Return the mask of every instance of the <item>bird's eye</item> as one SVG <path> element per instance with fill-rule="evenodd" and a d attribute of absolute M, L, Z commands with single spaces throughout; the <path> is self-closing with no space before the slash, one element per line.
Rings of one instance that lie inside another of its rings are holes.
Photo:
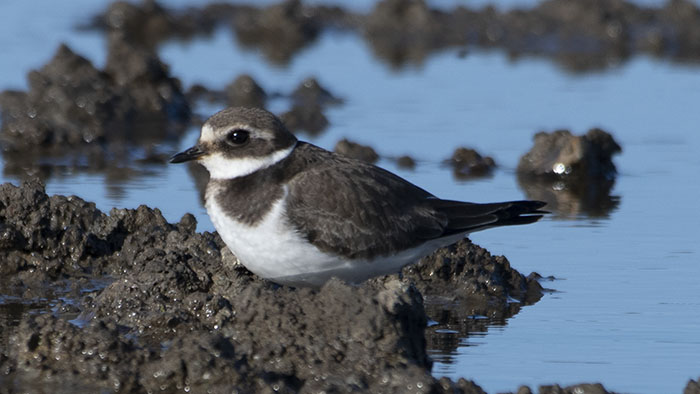
<path fill-rule="evenodd" d="M 238 146 L 242 145 L 248 142 L 250 133 L 246 130 L 240 129 L 235 129 L 228 133 L 226 137 L 226 141 L 231 145 Z"/>

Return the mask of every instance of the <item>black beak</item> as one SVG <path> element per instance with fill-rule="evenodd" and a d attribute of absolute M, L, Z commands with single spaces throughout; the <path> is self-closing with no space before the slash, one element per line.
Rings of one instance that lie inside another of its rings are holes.
<path fill-rule="evenodd" d="M 178 153 L 170 158 L 170 163 L 180 163 L 196 159 L 204 155 L 206 153 L 197 145 L 196 145 L 182 152 Z"/>

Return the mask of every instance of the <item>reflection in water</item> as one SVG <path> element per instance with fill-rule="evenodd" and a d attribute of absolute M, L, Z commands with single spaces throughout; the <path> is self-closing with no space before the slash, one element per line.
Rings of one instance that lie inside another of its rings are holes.
<path fill-rule="evenodd" d="M 142 149 L 133 148 L 131 152 L 124 157 L 108 161 L 101 159 L 99 165 L 93 160 L 89 162 L 82 154 L 74 152 L 66 152 L 66 156 L 62 157 L 43 155 L 39 153 L 3 153 L 2 158 L 4 163 L 3 172 L 4 177 L 18 180 L 39 179 L 45 183 L 50 180 L 56 182 L 67 181 L 79 174 L 97 174 L 102 175 L 109 199 L 124 200 L 128 194 L 129 185 L 136 179 L 159 176 L 165 168 L 165 159 L 154 159 L 155 155 L 142 159 L 131 159 L 127 157 L 144 157 L 138 152 Z M 173 150 L 175 148 L 163 148 Z"/>
<path fill-rule="evenodd" d="M 608 217 L 620 204 L 620 196 L 611 195 L 611 191 L 615 183 L 615 179 L 595 179 L 573 180 L 533 177 L 526 175 L 518 174 L 518 184 L 529 199 L 541 200 L 547 203 L 546 210 L 550 211 L 560 218 L 575 218 L 583 216 L 602 218 Z"/>
<path fill-rule="evenodd" d="M 449 301 L 435 297 L 426 297 L 424 301 L 427 315 L 436 323 L 426 329 L 427 349 L 434 361 L 444 364 L 452 364 L 459 347 L 465 346 L 465 340 L 476 333 L 486 333 L 491 326 L 505 326 L 510 318 L 520 312 L 522 304 L 518 302 L 513 302 L 498 306 L 482 304 L 474 304 L 463 301 Z"/>
<path fill-rule="evenodd" d="M 12 301 L 8 296 L 0 295 L 0 348 L 5 349 L 9 349 L 10 343 L 10 337 L 20 322 L 22 318 L 33 310 L 42 307 L 38 305 L 36 306 L 23 302 Z M 43 308 L 47 308 L 44 304 Z"/>
<path fill-rule="evenodd" d="M 492 255 L 486 250 L 468 240 L 464 239 L 450 246 L 439 249 L 416 264 L 405 267 L 402 273 L 405 280 L 410 280 L 423 295 L 426 314 L 434 323 L 426 329 L 427 348 L 434 360 L 447 364 L 453 362 L 452 357 L 469 336 L 479 332 L 485 333 L 490 325 L 505 325 L 507 320 L 519 312 L 522 306 L 535 304 L 541 299 L 545 291 L 539 283 L 540 275 L 533 273 L 526 277 L 512 267 L 505 257 Z"/>

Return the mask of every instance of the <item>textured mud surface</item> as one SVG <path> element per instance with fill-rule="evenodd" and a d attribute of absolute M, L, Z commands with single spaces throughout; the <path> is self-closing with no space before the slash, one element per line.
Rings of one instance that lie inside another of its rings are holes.
<path fill-rule="evenodd" d="M 2 125 L 0 132 L 6 173 L 32 172 L 41 174 L 42 164 L 52 158 L 65 166 L 95 170 L 124 167 L 136 160 L 162 161 L 162 152 L 149 150 L 155 142 L 175 142 L 180 136 L 190 119 L 190 110 L 178 80 L 169 76 L 167 68 L 158 58 L 156 54 L 124 40 L 116 33 L 109 37 L 109 55 L 104 70 L 97 69 L 87 60 L 64 45 L 59 48 L 51 60 L 39 70 L 31 71 L 28 76 L 30 89 L 26 92 L 6 91 L 0 94 Z M 36 169 L 30 172 L 27 167 Z"/>
<path fill-rule="evenodd" d="M 225 392 L 235 387 L 244 392 L 300 392 L 363 390 L 378 392 L 483 392 L 473 382 L 437 380 L 430 375 L 431 361 L 427 355 L 425 330 L 429 318 L 440 322 L 441 316 L 425 313 L 424 298 L 438 297 L 465 305 L 464 313 L 505 316 L 512 314 L 513 298 L 529 305 L 541 297 L 543 291 L 537 281 L 515 272 L 503 257 L 492 257 L 488 252 L 466 241 L 438 252 L 398 275 L 378 278 L 356 287 L 333 280 L 319 290 L 285 288 L 257 278 L 242 267 L 214 233 L 195 233 L 196 221 L 188 214 L 177 224 L 166 223 L 159 211 L 142 206 L 135 210 L 113 209 L 108 215 L 77 197 L 47 196 L 39 182 L 28 182 L 19 187 L 8 184 L 0 186 L 2 286 L 7 294 L 51 297 L 56 291 L 70 307 L 60 305 L 42 314 L 23 314 L 16 326 L 0 338 L 4 342 L 0 363 L 3 392 L 19 392 L 29 388 L 80 387 L 87 391 L 116 390 L 127 392 L 171 391 L 182 390 Z M 88 292 L 80 290 L 87 283 L 102 283 Z M 75 283 L 64 289 L 60 283 Z"/>
<path fill-rule="evenodd" d="M 440 249 L 417 264 L 405 267 L 402 272 L 404 280 L 415 285 L 424 296 L 426 310 L 431 319 L 439 324 L 429 327 L 429 349 L 438 350 L 444 355 L 453 354 L 462 339 L 468 337 L 475 332 L 486 332 L 489 325 L 505 325 L 507 320 L 519 312 L 523 306 L 536 303 L 542 296 L 544 290 L 539 282 L 539 274 L 533 273 L 526 277 L 511 267 L 507 259 L 502 256 L 493 256 L 486 250 L 466 239 L 450 246 Z"/>

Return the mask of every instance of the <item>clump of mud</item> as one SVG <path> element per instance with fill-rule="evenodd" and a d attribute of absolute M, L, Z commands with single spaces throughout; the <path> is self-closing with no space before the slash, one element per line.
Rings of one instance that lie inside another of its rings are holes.
<path fill-rule="evenodd" d="M 621 152 L 621 147 L 610 134 L 595 127 L 583 135 L 577 136 L 566 130 L 558 130 L 551 133 L 540 132 L 535 135 L 533 148 L 520 158 L 517 170 L 518 182 L 529 198 L 548 202 L 547 208 L 562 216 L 573 216 L 585 214 L 591 216 L 605 216 L 619 204 L 619 198 L 610 195 L 617 173 L 612 157 Z"/>
<path fill-rule="evenodd" d="M 683 392 L 683 394 L 700 394 L 700 378 L 696 379 L 698 380 L 694 380 L 690 379 L 687 384 Z"/>
<path fill-rule="evenodd" d="M 453 176 L 459 180 L 464 180 L 476 178 L 487 177 L 491 175 L 496 166 L 495 160 L 489 156 L 483 156 L 478 152 L 472 148 L 460 147 L 455 150 L 453 154 L 446 162 L 453 170 Z"/>
<path fill-rule="evenodd" d="M 606 0 L 591 2 L 573 2 L 565 0 L 546 0 L 531 8 L 500 11 L 492 7 L 477 9 L 460 6 L 447 10 L 432 8 L 424 0 L 380 0 L 368 14 L 357 14 L 339 7 L 306 5 L 297 0 L 291 0 L 264 7 L 258 7 L 217 3 L 180 10 L 167 10 L 152 1 L 137 5 L 119 1 L 93 20 L 92 26 L 121 34 L 129 40 L 154 46 L 167 39 L 188 39 L 195 35 L 209 35 L 218 26 L 229 26 L 241 45 L 259 50 L 270 61 L 277 64 L 287 64 L 295 54 L 315 41 L 325 32 L 338 30 L 355 32 L 363 36 L 377 57 L 396 67 L 423 62 L 427 57 L 446 48 L 463 48 L 467 54 L 470 48 L 503 48 L 514 58 L 526 55 L 546 56 L 571 71 L 582 71 L 614 66 L 634 55 L 642 53 L 682 61 L 698 61 L 700 49 L 700 12 L 696 4 L 686 0 L 668 1 L 661 7 L 647 7 L 626 1 Z"/>
<path fill-rule="evenodd" d="M 318 135 L 326 129 L 329 124 L 329 119 L 325 116 L 324 111 L 328 106 L 340 104 L 344 101 L 334 95 L 320 84 L 315 78 L 311 77 L 304 80 L 290 93 L 282 92 L 266 92 L 250 75 L 241 74 L 228 84 L 224 90 L 209 89 L 201 85 L 193 85 L 188 92 L 187 97 L 192 101 L 204 99 L 209 102 L 224 103 L 228 106 L 254 107 L 265 108 L 269 99 L 282 97 L 290 101 L 292 107 L 279 115 L 279 116 L 290 130 L 296 132 L 303 132 L 312 136 Z"/>
<path fill-rule="evenodd" d="M 342 139 L 335 144 L 334 152 L 342 155 L 373 164 L 379 160 L 379 156 L 375 150 L 370 146 L 360 144 L 346 139 Z"/>
<path fill-rule="evenodd" d="M 51 60 L 40 69 L 29 73 L 29 88 L 28 92 L 8 91 L 0 93 L 0 114 L 2 118 L 0 133 L 6 172 L 22 174 L 52 159 L 70 167 L 100 169 L 128 166 L 133 160 L 153 156 L 150 151 L 152 144 L 177 141 L 189 122 L 190 110 L 178 80 L 170 76 L 167 68 L 154 53 L 124 40 L 116 34 L 109 37 L 109 50 L 105 69 L 99 70 L 86 59 L 75 53 L 67 45 L 61 45 Z"/>
<path fill-rule="evenodd" d="M 559 385 L 545 385 L 539 386 L 538 391 L 539 394 L 604 394 L 610 394 L 601 384 L 579 384 L 563 387 Z M 531 392 L 528 387 L 523 393 Z M 517 394 L 521 394 L 520 389 Z"/>
<path fill-rule="evenodd" d="M 121 1 L 114 2 L 105 12 L 95 17 L 88 27 L 120 32 L 130 40 L 146 43 L 152 47 L 167 39 L 188 39 L 197 34 L 209 34 L 220 25 L 229 25 L 236 33 L 236 38 L 243 46 L 258 50 L 270 61 L 277 64 L 286 64 L 296 52 L 311 44 L 325 28 L 340 28 L 354 24 L 352 15 L 338 7 L 320 6 L 308 6 L 297 0 L 290 0 L 264 7 L 257 7 L 213 2 L 200 8 L 191 7 L 181 10 L 168 10 L 152 1 L 136 5 Z"/>
<path fill-rule="evenodd" d="M 521 157 L 517 169 L 518 173 L 528 176 L 555 179 L 570 179 L 574 180 L 597 179 L 610 179 L 615 177 L 617 173 L 615 166 L 611 159 L 613 155 L 621 152 L 621 147 L 610 134 L 598 128 L 590 129 L 585 135 L 576 136 L 567 130 L 558 130 L 551 133 L 541 132 L 534 135 L 534 145 L 531 150 Z"/>
<path fill-rule="evenodd" d="M 483 393 L 477 385 L 466 381 L 437 380 L 430 375 L 431 362 L 427 354 L 425 331 L 428 319 L 421 292 L 489 304 L 502 309 L 510 297 L 529 302 L 542 292 L 538 284 L 513 271 L 505 259 L 496 257 L 468 242 L 443 250 L 404 271 L 403 280 L 393 274 L 354 287 L 333 279 L 319 290 L 283 287 L 257 278 L 238 263 L 216 234 L 195 232 L 196 222 L 189 213 L 177 224 L 169 224 L 158 211 L 144 206 L 134 210 L 114 209 L 107 215 L 78 197 L 47 196 L 39 182 L 25 182 L 20 188 L 7 184 L 0 186 L 1 259 L 3 281 L 15 288 L 35 288 L 37 293 L 59 282 L 102 279 L 108 283 L 85 295 L 78 289 L 65 297 L 72 298 L 80 316 L 71 322 L 56 313 L 24 314 L 3 348 L 0 363 L 9 392 L 31 388 L 81 387 L 88 391 L 111 390 L 137 392 L 210 389 L 219 393 L 235 387 L 243 391 L 270 392 L 362 391 Z"/>
<path fill-rule="evenodd" d="M 312 136 L 317 135 L 326 129 L 329 124 L 329 121 L 325 115 L 322 106 L 314 103 L 308 104 L 294 104 L 291 109 L 281 114 L 280 118 L 289 129 L 293 131 L 302 131 Z"/>
<path fill-rule="evenodd" d="M 565 0 L 545 0 L 530 8 L 499 11 L 492 7 L 473 9 L 459 6 L 447 11 L 430 8 L 426 1 L 400 0 L 383 0 L 363 19 L 362 32 L 376 55 L 396 67 L 409 63 L 421 63 L 429 55 L 447 47 L 480 47 L 505 49 L 511 56 L 536 55 L 549 57 L 569 70 L 580 71 L 602 68 L 615 65 L 637 53 L 644 53 L 681 60 L 697 57 L 700 46 L 700 14 L 696 5 L 689 1 L 670 1 L 660 8 L 643 7 L 632 2 L 612 0 L 589 2 L 572 2 Z"/>
<path fill-rule="evenodd" d="M 245 107 L 255 107 L 264 108 L 267 100 L 267 94 L 263 89 L 250 75 L 243 74 L 240 75 L 226 87 L 227 102 L 228 106 Z"/>
<path fill-rule="evenodd" d="M 312 135 L 317 135 L 326 129 L 329 124 L 329 122 L 323 111 L 328 106 L 341 104 L 343 100 L 337 97 L 324 87 L 313 77 L 309 77 L 301 82 L 290 95 L 292 103 L 292 108 L 279 116 L 288 128 L 293 131 L 302 131 Z"/>
<path fill-rule="evenodd" d="M 310 77 L 302 81 L 291 94 L 291 98 L 296 104 L 301 105 L 313 104 L 321 106 L 339 104 L 343 102 L 343 101 L 320 84 L 316 78 Z"/>
<path fill-rule="evenodd" d="M 486 250 L 465 239 L 447 247 L 439 249 L 431 255 L 424 258 L 417 264 L 405 267 L 402 271 L 404 281 L 414 284 L 423 295 L 426 312 L 432 321 L 439 323 L 429 328 L 428 349 L 440 351 L 443 361 L 450 362 L 450 355 L 454 354 L 463 339 L 477 332 L 486 332 L 490 325 L 505 325 L 508 319 L 518 313 L 523 306 L 535 304 L 542 296 L 545 290 L 539 283 L 540 275 L 533 273 L 526 277 L 511 267 L 509 262 L 504 256 L 493 256 Z"/>

